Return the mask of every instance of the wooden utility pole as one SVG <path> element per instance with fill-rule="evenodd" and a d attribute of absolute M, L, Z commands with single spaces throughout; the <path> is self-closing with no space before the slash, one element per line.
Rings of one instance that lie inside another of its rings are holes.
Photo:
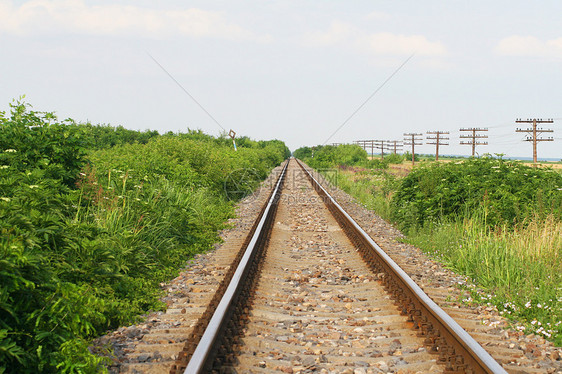
<path fill-rule="evenodd" d="M 439 157 L 439 146 L 449 145 L 449 143 L 442 143 L 443 140 L 449 140 L 449 138 L 440 135 L 449 134 L 449 132 L 439 131 L 430 131 L 426 133 L 430 135 L 436 135 L 434 136 L 429 136 L 425 137 L 429 140 L 433 140 L 435 142 L 428 142 L 427 144 L 437 145 L 436 146 L 436 161 L 438 161 Z"/>
<path fill-rule="evenodd" d="M 374 140 L 371 142 L 374 142 L 374 147 L 381 150 L 381 159 L 384 159 L 384 151 L 386 150 L 388 151 L 389 149 L 387 143 L 387 141 L 383 140 Z"/>
<path fill-rule="evenodd" d="M 483 139 L 489 137 L 486 135 L 477 134 L 478 132 L 487 131 L 489 130 L 486 128 L 461 128 L 460 131 L 463 132 L 471 132 L 471 134 L 467 135 L 460 134 L 460 139 L 472 139 L 469 141 L 460 141 L 460 145 L 472 145 L 472 157 L 476 156 L 475 155 L 475 151 L 476 145 L 488 145 L 488 141 L 482 142 L 477 141 L 477 139 Z"/>
<path fill-rule="evenodd" d="M 423 135 L 420 133 L 404 133 L 404 145 L 411 145 L 412 149 L 411 153 L 412 155 L 412 165 L 416 164 L 415 163 L 415 145 L 423 145 L 423 139 L 419 138 Z"/>
<path fill-rule="evenodd" d="M 541 119 L 529 119 L 525 120 L 517 119 L 515 123 L 532 123 L 534 127 L 525 129 L 516 128 L 516 132 L 524 132 L 529 134 L 525 140 L 526 141 L 533 141 L 533 163 L 537 164 L 537 143 L 543 141 L 554 141 L 553 137 L 545 138 L 540 138 L 537 136 L 545 132 L 553 132 L 553 129 L 537 129 L 537 123 L 553 123 L 552 119 L 543 120 Z"/>
<path fill-rule="evenodd" d="M 380 149 L 381 151 L 381 158 L 384 158 L 384 151 L 388 151 L 390 150 L 390 146 L 388 144 L 389 141 L 381 140 L 359 140 L 354 142 L 356 144 L 360 145 L 363 149 L 367 150 L 367 146 L 368 148 L 370 145 L 371 152 L 371 156 L 374 157 L 374 149 Z"/>
<path fill-rule="evenodd" d="M 392 141 L 387 141 L 387 145 L 389 149 L 393 149 L 393 154 L 396 154 L 398 149 L 403 147 L 402 142 L 403 141 L 395 140 L 390 140 Z"/>

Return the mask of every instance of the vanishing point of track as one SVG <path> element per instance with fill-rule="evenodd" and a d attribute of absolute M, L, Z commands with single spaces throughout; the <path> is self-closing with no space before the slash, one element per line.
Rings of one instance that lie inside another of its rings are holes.
<path fill-rule="evenodd" d="M 175 373 L 334 372 L 388 372 L 505 373 L 504 369 L 467 333 L 426 295 L 353 220 L 299 162 L 292 159 L 287 162 L 270 197 L 206 311 L 199 320 L 171 371 Z"/>

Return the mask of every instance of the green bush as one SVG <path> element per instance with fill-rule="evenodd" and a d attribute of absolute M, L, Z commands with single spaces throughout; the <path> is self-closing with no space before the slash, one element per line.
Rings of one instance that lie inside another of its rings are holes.
<path fill-rule="evenodd" d="M 384 157 L 384 162 L 388 164 L 400 164 L 404 161 L 405 157 L 405 155 L 398 154 L 393 153 L 385 156 Z"/>
<path fill-rule="evenodd" d="M 11 116 L 7 119 L 4 113 L 0 113 L 0 123 L 2 133 L 0 137 L 0 165 L 15 172 L 29 171 L 33 169 L 40 169 L 45 171 L 45 178 L 60 179 L 68 186 L 72 186 L 75 181 L 79 171 L 85 162 L 85 143 L 77 128 L 69 125 L 69 121 L 61 123 L 57 121 L 56 116 L 52 113 L 37 112 L 28 110 L 29 104 L 17 102 L 11 105 Z"/>
<path fill-rule="evenodd" d="M 562 219 L 562 176 L 549 169 L 533 168 L 516 162 L 490 158 L 476 158 L 454 163 L 432 163 L 417 168 L 404 178 L 392 199 L 392 217 L 404 229 L 422 226 L 428 223 L 474 214 L 482 215 L 489 226 L 505 224 L 512 225 L 536 214 L 543 216 L 550 214 Z"/>
<path fill-rule="evenodd" d="M 289 151 L 281 141 L 256 142 L 247 138 L 236 153 L 227 138 L 214 138 L 197 131 L 161 136 L 126 131 L 77 125 L 72 121 L 58 122 L 53 114 L 30 111 L 27 104 L 15 103 L 9 116 L 0 112 L 0 217 L 0 333 L 0 372 L 89 373 L 104 372 L 104 359 L 91 354 L 88 349 L 88 342 L 108 329 L 133 321 L 142 313 L 164 307 L 158 300 L 161 282 L 171 279 L 193 254 L 208 250 L 219 238 L 217 233 L 234 213 L 234 203 L 227 198 L 225 190 L 230 175 L 238 170 L 253 169 L 245 181 L 249 193 Z M 106 133 L 107 139 L 94 144 L 91 138 Z"/>
<path fill-rule="evenodd" d="M 357 145 L 343 144 L 345 145 L 333 146 L 329 145 L 325 146 L 319 146 L 315 147 L 313 152 L 309 147 L 301 148 L 295 151 L 295 157 L 300 158 L 310 166 L 317 169 L 330 168 L 341 166 L 365 165 L 368 161 L 367 152 Z"/>
<path fill-rule="evenodd" d="M 159 136 L 158 132 L 153 130 L 147 130 L 143 132 L 127 129 L 121 126 L 113 127 L 109 125 L 94 125 L 90 123 L 83 123 L 77 124 L 70 120 L 69 123 L 73 125 L 80 134 L 88 149 L 101 149 L 110 148 L 118 145 L 139 143 L 140 144 L 145 144 L 151 139 Z"/>

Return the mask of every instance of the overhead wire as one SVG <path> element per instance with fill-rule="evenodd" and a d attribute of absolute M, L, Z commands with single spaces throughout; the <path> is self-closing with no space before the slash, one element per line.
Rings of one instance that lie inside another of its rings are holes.
<path fill-rule="evenodd" d="M 205 109 L 176 79 L 148 52 L 146 52 L 148 55 L 161 69 L 165 73 L 179 86 L 181 90 L 189 96 L 192 100 L 194 102 L 224 131 L 226 132 L 226 129 Z"/>
<path fill-rule="evenodd" d="M 402 69 L 402 67 L 406 65 L 415 54 L 416 53 L 412 53 L 398 68 L 394 70 L 394 71 L 368 98 L 349 116 L 326 140 L 323 145 L 327 144 L 330 139 L 344 126 L 354 117 L 356 113 L 360 111 L 371 99 L 373 97 Z"/>

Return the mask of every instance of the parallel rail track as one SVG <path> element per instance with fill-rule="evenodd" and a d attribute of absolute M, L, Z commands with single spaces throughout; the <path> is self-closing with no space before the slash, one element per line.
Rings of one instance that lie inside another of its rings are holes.
<path fill-rule="evenodd" d="M 340 241 L 339 248 L 353 247 L 362 258 L 365 264 L 382 284 L 394 302 L 396 315 L 402 314 L 404 321 L 394 323 L 398 326 L 409 326 L 424 346 L 426 354 L 432 354 L 442 371 L 449 373 L 507 373 L 504 369 L 463 329 L 425 294 L 417 284 L 397 265 L 341 207 L 306 169 L 300 162 L 291 160 L 286 163 L 276 185 L 241 250 L 208 308 L 198 322 L 183 351 L 170 373 L 246 372 L 262 372 L 284 369 L 270 366 L 271 356 L 277 354 L 286 357 L 280 350 L 288 348 L 287 344 L 278 344 L 291 339 L 277 336 L 276 342 L 264 341 L 265 350 L 248 350 L 253 335 L 268 335 L 274 328 L 263 334 L 263 327 L 273 324 L 252 316 L 252 310 L 264 314 L 272 314 L 268 308 L 276 305 L 275 296 L 280 296 L 281 306 L 285 297 L 281 295 L 280 284 L 273 287 L 265 281 L 260 281 L 260 273 L 274 269 L 286 273 L 290 266 L 295 267 L 304 260 L 295 255 L 298 260 L 277 266 L 271 261 L 267 262 L 264 257 L 274 249 L 268 247 L 279 246 L 279 240 L 272 241 L 272 235 L 285 235 L 282 228 L 279 234 L 271 234 L 276 228 L 275 222 L 282 226 L 282 219 L 276 217 L 281 201 L 281 192 L 285 182 L 290 162 L 293 173 L 300 169 L 320 198 L 318 204 L 308 208 L 318 211 L 323 204 L 333 217 L 326 218 L 325 234 L 317 234 L 318 244 L 311 240 L 309 245 L 317 250 L 321 240 L 336 240 L 338 234 L 329 232 L 338 225 L 347 237 L 347 242 Z M 311 330 L 318 331 L 333 322 L 329 313 L 320 313 L 313 306 L 289 311 L 287 321 L 302 339 L 305 335 L 302 331 L 302 320 Z M 373 282 L 361 289 L 370 296 L 346 298 L 350 301 L 357 300 L 369 313 L 360 313 L 363 319 L 361 327 L 353 330 L 365 338 L 365 330 L 375 333 L 381 329 L 368 328 L 376 318 L 380 318 L 380 308 L 385 302 L 372 293 Z M 335 342 L 324 338 L 304 346 L 307 350 L 297 351 L 312 356 L 332 351 L 326 348 L 327 344 L 337 348 L 341 338 L 340 332 Z M 319 360 L 305 360 L 302 366 L 303 371 L 320 369 L 322 362 L 330 361 L 330 357 Z M 428 356 L 409 348 L 412 359 L 421 363 L 409 365 L 415 367 L 428 360 Z M 348 275 L 339 277 L 347 281 L 351 274 L 361 274 L 364 270 L 358 269 L 344 269 Z M 334 258 L 332 252 L 322 249 L 317 256 Z M 301 181 L 299 186 L 286 186 L 296 193 L 305 188 Z M 321 295 L 331 295 L 329 281 Z M 355 351 L 344 352 L 340 348 L 339 355 L 356 355 Z M 303 294 L 320 290 L 317 285 L 314 290 L 309 288 Z M 358 343 L 359 350 L 368 351 L 365 346 Z M 298 242 L 302 240 L 293 235 L 290 240 Z M 274 260 L 281 264 L 283 257 L 278 257 Z M 290 364 L 295 360 L 279 359 Z M 290 214 L 290 208 L 282 207 L 286 210 L 285 215 Z M 371 307 L 364 307 L 371 302 L 377 303 Z M 399 339 L 389 339 L 393 345 Z M 251 324 L 262 323 L 261 328 Z M 401 340 L 410 342 L 410 336 Z M 271 275 L 274 279 L 280 279 L 278 275 Z M 372 333 L 370 339 L 377 340 Z M 348 250 L 349 256 L 355 255 Z M 393 335 L 389 332 L 384 337 Z M 274 314 L 273 319 L 280 317 Z"/>

